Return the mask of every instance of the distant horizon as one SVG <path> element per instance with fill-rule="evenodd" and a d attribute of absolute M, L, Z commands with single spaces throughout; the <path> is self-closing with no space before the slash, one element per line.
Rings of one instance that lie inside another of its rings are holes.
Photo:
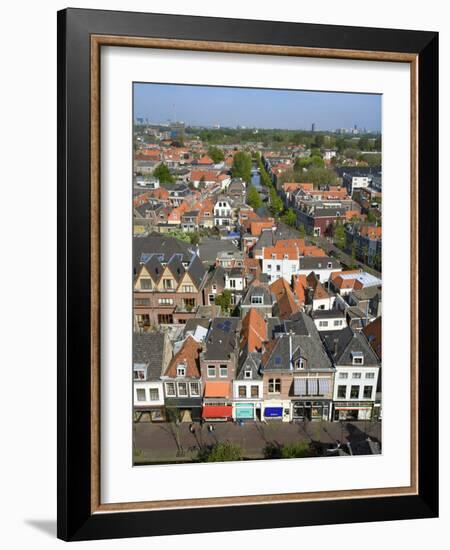
<path fill-rule="evenodd" d="M 381 133 L 381 95 L 343 92 L 327 92 L 210 86 L 176 84 L 134 83 L 133 92 L 134 107 L 133 120 L 141 119 L 148 120 L 148 124 L 165 125 L 176 122 L 184 122 L 186 126 L 212 128 L 234 128 L 268 130 L 311 131 L 314 123 L 316 132 L 334 132 L 339 129 L 351 130 L 356 127 L 360 132 Z"/>

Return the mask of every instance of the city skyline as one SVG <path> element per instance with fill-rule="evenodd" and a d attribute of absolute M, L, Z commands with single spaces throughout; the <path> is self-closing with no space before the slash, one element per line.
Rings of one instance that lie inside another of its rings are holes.
<path fill-rule="evenodd" d="M 215 127 L 237 127 L 296 130 L 311 130 L 313 123 L 316 131 L 333 131 L 340 128 L 350 129 L 355 127 L 374 132 L 381 132 L 381 95 L 340 92 L 320 92 L 310 91 L 223 87 L 169 84 L 134 83 L 134 118 L 145 119 L 152 123 L 161 124 L 178 121 L 193 126 Z"/>

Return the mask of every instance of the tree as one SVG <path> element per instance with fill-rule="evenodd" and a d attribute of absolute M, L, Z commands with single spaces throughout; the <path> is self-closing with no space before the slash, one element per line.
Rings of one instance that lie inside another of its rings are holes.
<path fill-rule="evenodd" d="M 158 178 L 161 184 L 162 183 L 174 183 L 174 179 L 165 163 L 160 163 L 155 169 L 153 173 L 154 177 Z"/>
<path fill-rule="evenodd" d="M 253 208 L 254 209 L 260 208 L 262 205 L 262 200 L 260 195 L 256 189 L 253 185 L 250 185 L 247 192 L 247 204 Z"/>
<path fill-rule="evenodd" d="M 270 187 L 270 209 L 273 215 L 277 216 L 278 215 L 282 212 L 284 208 L 283 203 L 281 199 L 278 195 L 274 187 Z"/>
<path fill-rule="evenodd" d="M 222 150 L 217 147 L 213 146 L 211 146 L 208 150 L 208 154 L 211 158 L 215 164 L 216 164 L 223 161 L 224 159 L 224 154 Z"/>
<path fill-rule="evenodd" d="M 217 462 L 238 461 L 243 459 L 243 449 L 238 445 L 229 441 L 225 441 L 223 442 L 219 442 L 209 447 L 202 449 L 199 453 L 198 457 L 201 462 Z"/>
<path fill-rule="evenodd" d="M 248 183 L 250 183 L 251 179 L 252 160 L 250 155 L 246 154 L 245 152 L 239 151 L 234 155 L 233 162 L 231 170 L 233 177 L 239 177 Z"/>
<path fill-rule="evenodd" d="M 287 225 L 292 226 L 290 227 L 295 227 L 297 222 L 297 217 L 295 212 L 293 208 L 289 208 L 282 217 L 282 221 Z"/>
<path fill-rule="evenodd" d="M 195 245 L 199 244 L 200 238 L 198 234 L 199 233 L 189 233 L 189 238 L 190 244 Z"/>
<path fill-rule="evenodd" d="M 343 224 L 338 222 L 336 225 L 334 233 L 334 240 L 336 245 L 340 248 L 344 248 L 345 244 L 345 230 Z"/>
<path fill-rule="evenodd" d="M 308 443 L 303 441 L 298 442 L 290 443 L 283 446 L 281 450 L 281 458 L 303 458 L 311 455 L 310 447 Z"/>
<path fill-rule="evenodd" d="M 374 210 L 368 210 L 366 217 L 367 222 L 370 223 L 375 223 L 377 219 L 375 213 L 372 211 Z"/>
<path fill-rule="evenodd" d="M 221 295 L 217 295 L 215 299 L 215 305 L 220 306 L 222 310 L 222 311 L 227 312 L 230 310 L 231 302 L 231 292 L 229 289 L 225 289 Z"/>
<path fill-rule="evenodd" d="M 298 228 L 299 234 L 300 234 L 300 238 L 304 238 L 306 234 L 305 228 L 304 224 L 301 223 Z"/>

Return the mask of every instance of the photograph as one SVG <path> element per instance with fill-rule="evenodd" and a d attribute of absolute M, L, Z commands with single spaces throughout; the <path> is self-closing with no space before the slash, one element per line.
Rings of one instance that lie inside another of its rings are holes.
<path fill-rule="evenodd" d="M 128 366 L 133 380 L 133 432 L 132 453 L 134 466 L 302 458 L 329 458 L 382 454 L 382 94 L 141 82 L 132 82 L 133 155 L 129 181 L 132 210 L 132 304 L 133 355 Z"/>

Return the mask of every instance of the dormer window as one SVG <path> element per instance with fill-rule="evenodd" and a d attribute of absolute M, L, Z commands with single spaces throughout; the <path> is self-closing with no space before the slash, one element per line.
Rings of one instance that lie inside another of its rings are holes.
<path fill-rule="evenodd" d="M 329 269 L 333 268 L 332 267 L 332 262 L 328 262 L 327 267 Z"/>
<path fill-rule="evenodd" d="M 251 370 L 246 370 L 245 373 L 245 378 L 250 379 L 251 379 L 252 375 Z"/>
<path fill-rule="evenodd" d="M 141 380 L 141 381 L 146 380 L 147 368 L 148 367 L 144 364 L 135 364 L 134 367 L 134 380 L 138 381 Z"/>
<path fill-rule="evenodd" d="M 261 296 L 252 296 L 251 299 L 251 304 L 254 305 L 259 304 L 263 304 L 263 297 Z"/>
<path fill-rule="evenodd" d="M 186 372 L 186 368 L 184 364 L 181 364 L 177 366 L 177 376 L 180 377 L 184 377 Z"/>
<path fill-rule="evenodd" d="M 355 365 L 362 365 L 364 364 L 364 360 L 363 353 L 361 352 L 352 352 L 351 354 L 352 360 L 352 364 Z"/>
<path fill-rule="evenodd" d="M 303 370 L 305 367 L 305 363 L 304 359 L 300 357 L 300 358 L 296 360 L 294 365 L 296 370 Z"/>

